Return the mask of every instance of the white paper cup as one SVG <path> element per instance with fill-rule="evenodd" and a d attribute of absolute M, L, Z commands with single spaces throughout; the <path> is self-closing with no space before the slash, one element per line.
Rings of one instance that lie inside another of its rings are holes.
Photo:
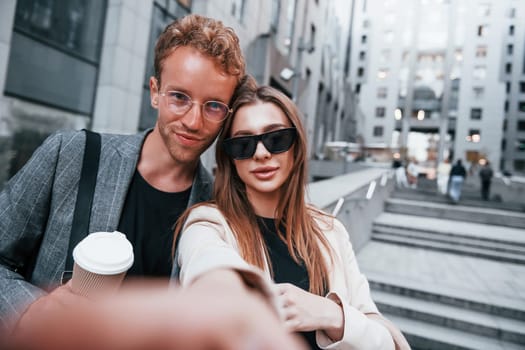
<path fill-rule="evenodd" d="M 116 292 L 123 280 L 128 269 L 132 266 L 134 258 L 132 245 L 122 233 L 117 231 L 113 232 L 97 232 L 89 235 L 76 245 L 73 251 L 74 264 L 73 268 L 72 285 L 73 291 L 81 295 L 94 299 L 101 296 L 108 295 Z"/>

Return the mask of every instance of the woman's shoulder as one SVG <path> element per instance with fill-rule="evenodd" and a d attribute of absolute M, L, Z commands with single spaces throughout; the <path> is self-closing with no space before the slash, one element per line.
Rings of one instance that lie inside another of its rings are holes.
<path fill-rule="evenodd" d="M 187 221 L 193 222 L 198 221 L 216 221 L 220 219 L 224 219 L 224 216 L 215 204 L 208 202 L 200 203 L 190 209 L 187 219 Z"/>

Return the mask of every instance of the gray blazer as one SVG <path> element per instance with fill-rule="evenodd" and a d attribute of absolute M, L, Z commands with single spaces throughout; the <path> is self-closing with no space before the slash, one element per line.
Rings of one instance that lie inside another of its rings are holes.
<path fill-rule="evenodd" d="M 65 264 L 85 144 L 85 133 L 76 131 L 54 133 L 38 148 L 28 162 L 6 185 L 0 195 L 0 328 L 10 326 L 10 321 L 18 319 L 30 303 L 45 293 L 41 288 L 59 283 Z M 144 139 L 148 131 L 134 135 L 124 135 L 102 134 L 100 160 L 89 228 L 89 232 L 116 230 L 118 225 L 128 188 L 135 170 Z M 212 185 L 212 178 L 200 163 L 194 180 L 188 205 L 211 199 Z M 27 281 L 22 274 L 32 260 L 36 258 L 34 271 Z"/>

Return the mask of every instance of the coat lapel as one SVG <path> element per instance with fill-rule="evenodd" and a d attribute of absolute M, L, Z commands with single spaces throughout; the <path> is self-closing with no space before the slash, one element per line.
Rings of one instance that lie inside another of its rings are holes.
<path fill-rule="evenodd" d="M 113 231 L 117 229 L 123 207 L 129 186 L 136 168 L 143 142 L 149 130 L 139 134 L 126 136 L 103 135 L 103 141 L 106 136 L 108 141 L 102 143 L 102 148 L 98 175 L 91 216 L 90 228 L 90 232 L 103 231 Z"/>

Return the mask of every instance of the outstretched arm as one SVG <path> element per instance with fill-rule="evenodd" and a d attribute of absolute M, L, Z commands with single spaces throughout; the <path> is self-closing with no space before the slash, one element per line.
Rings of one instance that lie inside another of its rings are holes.
<path fill-rule="evenodd" d="M 78 349 L 125 350 L 168 349 L 201 350 L 211 349 L 219 350 L 268 349 L 305 349 L 300 342 L 285 330 L 277 316 L 260 294 L 246 287 L 239 274 L 231 270 L 218 269 L 203 275 L 186 288 L 175 288 L 167 289 L 164 283 L 157 284 L 153 281 L 127 285 L 118 295 L 94 303 L 89 301 L 72 304 L 58 310 L 40 324 L 40 328 L 34 329 L 31 335 L 12 339 L 11 348 L 29 350 L 33 349 L 54 350 Z"/>

